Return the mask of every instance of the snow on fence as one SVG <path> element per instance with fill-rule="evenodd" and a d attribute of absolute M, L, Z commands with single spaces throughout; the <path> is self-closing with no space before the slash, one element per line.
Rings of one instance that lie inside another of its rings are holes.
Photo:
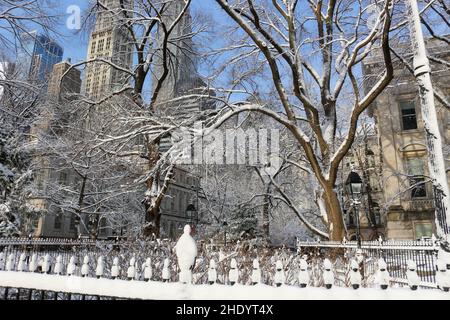
<path fill-rule="evenodd" d="M 381 280 L 385 279 L 386 286 L 411 286 L 403 265 L 408 259 L 417 263 L 416 282 L 417 287 L 436 288 L 434 266 L 436 244 L 428 242 L 412 243 L 396 242 L 363 242 L 362 252 L 356 251 L 356 244 L 351 242 L 342 244 L 329 242 L 299 242 L 298 252 L 283 248 L 276 249 L 269 247 L 252 247 L 244 243 L 221 247 L 208 244 L 199 246 L 199 252 L 193 272 L 193 284 L 200 285 L 214 283 L 230 286 L 233 282 L 248 286 L 259 283 L 274 287 L 279 285 L 319 287 L 327 286 L 352 287 L 359 282 L 360 286 L 369 288 L 379 286 Z M 127 295 L 126 284 L 129 280 L 173 283 L 178 281 L 179 271 L 173 249 L 175 243 L 159 241 L 126 243 L 98 243 L 88 246 L 65 246 L 66 250 L 54 250 L 54 244 L 34 250 L 32 245 L 16 244 L 0 241 L 0 283 L 0 287 L 45 290 L 74 294 L 128 298 L 139 298 L 132 294 Z M 387 270 L 380 279 L 379 257 L 387 262 Z M 97 287 L 105 285 L 115 289 L 109 293 Z M 74 290 L 73 281 L 68 279 L 77 279 L 78 286 Z M 8 297 L 8 290 L 4 289 L 3 298 Z M 20 296 L 19 290 L 15 293 Z M 55 282 L 53 287 L 50 282 Z"/>
<path fill-rule="evenodd" d="M 406 284 L 407 275 L 407 264 L 410 259 L 417 264 L 417 272 L 422 282 L 422 287 L 436 288 L 436 264 L 439 245 L 435 238 L 430 240 L 412 241 L 403 240 L 375 241 L 363 241 L 359 252 L 356 241 L 341 242 L 327 241 L 321 242 L 297 241 L 297 245 L 299 252 L 306 253 L 319 258 L 329 258 L 333 260 L 338 271 L 340 265 L 345 265 L 349 259 L 358 255 L 361 263 L 361 267 L 363 275 L 367 282 L 370 282 L 377 270 L 377 262 L 380 257 L 386 261 L 388 270 L 391 276 L 391 281 L 400 285 Z"/>

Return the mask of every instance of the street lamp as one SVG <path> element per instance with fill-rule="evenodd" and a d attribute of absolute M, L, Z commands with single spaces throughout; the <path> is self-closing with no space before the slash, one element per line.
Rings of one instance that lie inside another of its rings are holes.
<path fill-rule="evenodd" d="M 352 206 L 354 207 L 355 215 L 356 228 L 357 234 L 356 234 L 358 246 L 360 249 L 361 245 L 360 223 L 359 218 L 359 206 L 361 203 L 363 184 L 361 179 L 359 175 L 353 170 L 349 175 L 346 182 L 347 189 L 351 196 L 352 200 Z"/>
<path fill-rule="evenodd" d="M 198 212 L 195 206 L 192 203 L 188 205 L 186 212 L 186 216 L 190 225 L 194 226 L 197 225 L 198 221 Z"/>

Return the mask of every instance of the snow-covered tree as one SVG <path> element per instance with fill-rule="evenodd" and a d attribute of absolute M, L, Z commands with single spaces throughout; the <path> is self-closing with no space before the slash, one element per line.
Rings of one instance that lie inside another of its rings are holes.
<path fill-rule="evenodd" d="M 315 179 L 316 200 L 323 216 L 327 218 L 328 236 L 334 240 L 342 240 L 345 231 L 340 202 L 335 189 L 340 163 L 351 146 L 354 139 L 359 117 L 386 87 L 394 76 L 389 48 L 389 34 L 395 2 L 390 0 L 376 2 L 326 1 L 235 1 L 215 0 L 224 12 L 233 22 L 227 29 L 229 44 L 216 52 L 227 52 L 230 58 L 225 62 L 229 66 L 239 65 L 239 75 L 258 74 L 252 82 L 259 82 L 268 75 L 270 81 L 259 87 L 267 93 L 272 92 L 276 94 L 278 105 L 276 112 L 266 106 L 249 103 L 238 105 L 229 100 L 230 108 L 222 114 L 220 121 L 242 112 L 258 112 L 272 118 L 288 129 L 304 153 Z M 358 71 L 362 62 L 374 48 L 381 48 L 384 69 L 370 91 L 364 95 L 358 84 Z M 338 143 L 336 133 L 343 108 L 351 108 L 351 112 L 345 123 L 346 132 L 342 141 Z M 235 77 L 235 89 L 246 92 L 245 79 Z M 350 92 L 352 99 L 348 99 L 346 92 Z"/>

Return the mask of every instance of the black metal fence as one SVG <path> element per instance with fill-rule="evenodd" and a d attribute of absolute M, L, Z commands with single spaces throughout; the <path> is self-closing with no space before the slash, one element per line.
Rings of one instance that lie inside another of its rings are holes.
<path fill-rule="evenodd" d="M 434 238 L 430 240 L 416 241 L 363 241 L 360 249 L 363 265 L 362 269 L 365 280 L 369 282 L 376 272 L 378 267 L 377 263 L 379 258 L 383 258 L 387 264 L 387 266 L 392 282 L 402 285 L 406 283 L 407 279 L 406 273 L 408 260 L 416 261 L 417 267 L 417 272 L 423 283 L 423 287 L 436 288 L 436 263 L 439 245 Z M 329 258 L 337 264 L 339 269 L 339 264 L 348 265 L 348 261 L 356 256 L 358 247 L 356 242 L 350 242 L 342 243 L 329 241 L 327 242 L 297 242 L 299 253 L 309 253 L 321 258 Z"/>

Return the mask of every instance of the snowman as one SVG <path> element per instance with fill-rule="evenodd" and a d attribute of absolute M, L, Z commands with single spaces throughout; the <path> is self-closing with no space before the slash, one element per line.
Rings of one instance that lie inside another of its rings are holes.
<path fill-rule="evenodd" d="M 329 259 L 325 259 L 324 262 L 323 267 L 324 265 L 323 278 L 325 286 L 327 289 L 331 289 L 333 284 L 334 284 L 334 274 L 332 270 L 332 264 Z"/>
<path fill-rule="evenodd" d="M 68 276 L 72 276 L 75 275 L 76 271 L 76 260 L 75 256 L 71 256 L 70 260 L 69 258 L 69 263 L 67 267 L 67 274 Z"/>
<path fill-rule="evenodd" d="M 276 286 L 279 287 L 285 283 L 285 274 L 283 269 L 283 265 L 281 261 L 279 259 L 276 263 L 276 269 L 274 277 L 274 281 Z"/>
<path fill-rule="evenodd" d="M 417 273 L 417 266 L 414 260 L 408 260 L 407 265 L 407 270 L 406 275 L 407 273 L 408 284 L 412 291 L 413 290 L 417 290 L 418 287 L 420 283 L 420 279 Z"/>
<path fill-rule="evenodd" d="M 24 253 L 23 252 L 20 256 L 18 265 L 17 270 L 17 271 L 22 272 L 26 270 L 26 254 Z"/>
<path fill-rule="evenodd" d="M 62 263 L 62 259 L 61 255 L 59 255 L 56 260 L 55 268 L 54 269 L 54 273 L 58 275 L 62 275 L 63 267 Z"/>
<path fill-rule="evenodd" d="M 308 270 L 308 265 L 306 260 L 302 258 L 300 261 L 300 269 L 298 278 L 299 282 L 301 288 L 305 288 L 309 284 L 310 278 Z"/>
<path fill-rule="evenodd" d="M 213 285 L 215 282 L 216 284 L 217 278 L 216 264 L 214 260 L 215 259 L 211 259 L 210 262 L 208 272 L 208 283 L 211 285 Z"/>
<path fill-rule="evenodd" d="M 378 261 L 378 265 L 379 271 L 378 269 L 377 279 L 381 289 L 386 290 L 388 287 L 390 282 L 390 278 L 389 274 L 387 270 L 387 265 L 383 258 L 380 258 Z"/>
<path fill-rule="evenodd" d="M 175 249 L 178 261 L 180 272 L 179 276 L 180 282 L 187 284 L 192 282 L 192 271 L 194 267 L 197 254 L 197 248 L 196 244 L 194 240 L 190 235 L 191 231 L 191 227 L 187 224 L 184 228 L 184 232 L 176 244 Z"/>
<path fill-rule="evenodd" d="M 233 285 L 238 282 L 239 274 L 239 272 L 237 268 L 237 263 L 235 259 L 233 258 L 231 261 L 229 275 L 229 280 L 231 285 Z"/>
<path fill-rule="evenodd" d="M 362 277 L 359 268 L 359 263 L 355 260 L 351 260 L 350 280 L 352 286 L 355 290 L 359 288 L 360 287 L 362 282 Z"/>
<path fill-rule="evenodd" d="M 152 277 L 152 273 L 151 258 L 147 258 L 143 268 L 144 272 L 144 280 L 148 282 Z"/>
<path fill-rule="evenodd" d="M 112 279 L 116 279 L 118 278 L 120 273 L 119 258 L 117 257 L 116 256 L 113 260 L 113 265 L 111 269 L 111 275 Z"/>
<path fill-rule="evenodd" d="M 134 257 L 130 259 L 129 266 L 127 272 L 127 279 L 129 280 L 133 280 L 135 276 L 136 270 L 135 263 L 136 265 L 136 260 Z"/>
<path fill-rule="evenodd" d="M 261 271 L 259 265 L 259 263 L 257 259 L 254 259 L 253 262 L 253 268 L 251 277 L 253 286 L 254 285 L 259 284 L 261 281 Z"/>
<path fill-rule="evenodd" d="M 97 279 L 101 278 L 103 276 L 104 272 L 104 258 L 105 257 L 101 256 L 97 259 L 96 274 Z"/>
<path fill-rule="evenodd" d="M 44 257 L 44 259 L 42 265 L 42 273 L 50 274 L 51 264 L 51 258 L 49 254 L 46 254 Z"/>
<path fill-rule="evenodd" d="M 14 253 L 11 253 L 8 257 L 7 261 L 6 262 L 5 270 L 8 271 L 13 271 L 14 269 L 15 260 L 15 256 Z"/>
<path fill-rule="evenodd" d="M 170 280 L 169 260 L 168 258 L 167 258 L 164 260 L 162 272 L 162 276 L 163 282 L 169 282 Z"/>
<path fill-rule="evenodd" d="M 89 256 L 87 255 L 85 255 L 83 262 L 82 268 L 81 269 L 81 273 L 82 277 L 87 277 L 89 273 Z"/>
<path fill-rule="evenodd" d="M 447 273 L 446 262 L 441 259 L 440 258 L 437 262 L 436 282 L 439 289 L 444 290 L 442 291 L 448 292 L 450 287 L 450 282 L 448 278 L 449 276 Z"/>
<path fill-rule="evenodd" d="M 31 260 L 29 264 L 29 272 L 37 272 L 38 262 L 37 254 L 34 253 L 31 258 Z"/>

